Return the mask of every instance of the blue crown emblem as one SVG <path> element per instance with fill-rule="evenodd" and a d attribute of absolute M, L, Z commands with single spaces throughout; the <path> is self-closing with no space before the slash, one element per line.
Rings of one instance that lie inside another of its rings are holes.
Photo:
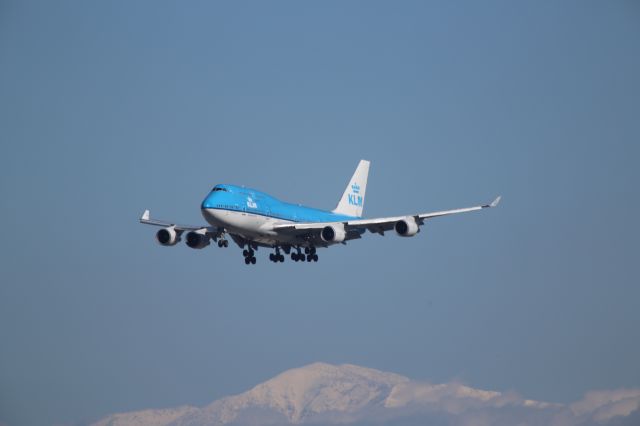
<path fill-rule="evenodd" d="M 354 183 L 351 187 L 353 192 L 357 194 L 358 194 L 360 190 L 360 186 L 356 183 Z"/>

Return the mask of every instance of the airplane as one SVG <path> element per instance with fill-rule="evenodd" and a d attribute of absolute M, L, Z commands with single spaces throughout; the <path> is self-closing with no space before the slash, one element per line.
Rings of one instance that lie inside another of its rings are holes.
<path fill-rule="evenodd" d="M 201 203 L 201 213 L 209 226 L 197 226 L 183 225 L 151 218 L 149 210 L 145 210 L 140 219 L 140 223 L 162 227 L 156 234 L 156 241 L 163 246 L 173 246 L 180 242 L 184 233 L 187 246 L 194 249 L 202 249 L 210 245 L 211 241 L 217 242 L 218 247 L 229 247 L 228 235 L 243 251 L 245 265 L 256 265 L 255 251 L 260 247 L 273 249 L 269 256 L 270 262 L 285 262 L 283 251 L 295 261 L 318 262 L 317 248 L 327 247 L 360 238 L 368 231 L 384 236 L 385 232 L 392 231 L 402 237 L 411 237 L 417 234 L 427 219 L 495 207 L 500 203 L 500 196 L 488 204 L 458 209 L 381 218 L 362 219 L 370 162 L 361 159 L 335 210 L 326 211 L 281 201 L 263 192 L 242 186 L 224 184 L 216 185 Z"/>

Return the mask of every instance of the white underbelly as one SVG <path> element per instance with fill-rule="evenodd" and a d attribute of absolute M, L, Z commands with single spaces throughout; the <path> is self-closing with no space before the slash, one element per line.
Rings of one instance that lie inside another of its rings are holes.
<path fill-rule="evenodd" d="M 228 232 L 241 235 L 245 237 L 260 239 L 264 237 L 272 239 L 278 235 L 273 229 L 273 226 L 276 222 L 281 223 L 286 221 L 265 216 L 245 212 L 241 212 L 219 209 L 203 209 L 202 213 L 205 218 L 211 225 L 225 228 Z"/>

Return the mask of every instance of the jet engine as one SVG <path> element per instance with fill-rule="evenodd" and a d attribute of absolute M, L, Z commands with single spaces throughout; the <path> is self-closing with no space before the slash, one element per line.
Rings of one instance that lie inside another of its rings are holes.
<path fill-rule="evenodd" d="M 186 236 L 186 243 L 190 248 L 197 249 L 202 249 L 210 244 L 210 237 L 206 233 L 206 229 L 200 229 L 200 230 L 188 232 Z"/>
<path fill-rule="evenodd" d="M 176 231 L 174 227 L 163 228 L 156 233 L 156 238 L 159 244 L 166 246 L 172 246 L 176 244 L 181 240 L 180 231 Z"/>
<path fill-rule="evenodd" d="M 408 216 L 396 222 L 395 226 L 395 230 L 398 235 L 404 237 L 410 237 L 414 235 L 419 232 L 419 227 L 414 217 Z"/>
<path fill-rule="evenodd" d="M 344 228 L 344 225 L 340 224 L 331 225 L 325 226 L 322 230 L 320 234 L 321 238 L 324 242 L 336 243 L 344 241 L 346 236 L 346 232 Z"/>

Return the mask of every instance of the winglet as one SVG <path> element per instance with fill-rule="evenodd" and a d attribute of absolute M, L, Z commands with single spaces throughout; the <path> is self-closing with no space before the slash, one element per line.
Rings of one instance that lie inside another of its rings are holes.
<path fill-rule="evenodd" d="M 496 207 L 499 203 L 501 200 L 501 196 L 498 196 L 494 201 L 489 204 L 489 207 Z"/>
<path fill-rule="evenodd" d="M 150 218 L 150 212 L 147 208 L 147 210 L 145 210 L 140 219 L 142 221 L 148 221 Z"/>

